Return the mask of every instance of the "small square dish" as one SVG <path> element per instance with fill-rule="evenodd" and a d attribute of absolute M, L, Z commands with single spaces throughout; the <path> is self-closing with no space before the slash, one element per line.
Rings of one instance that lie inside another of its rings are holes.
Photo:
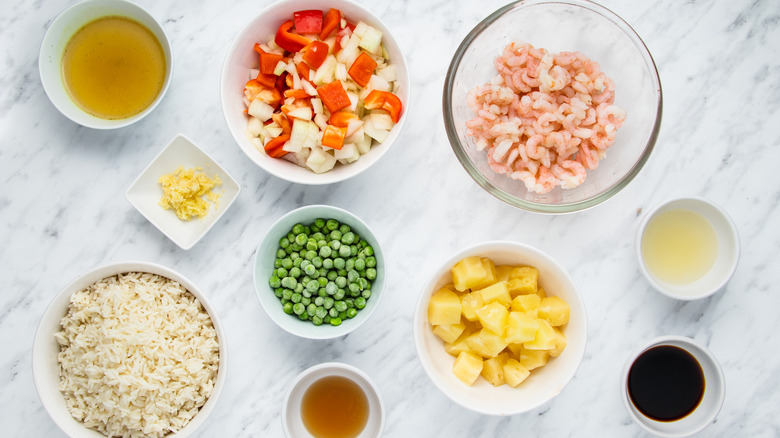
<path fill-rule="evenodd" d="M 206 153 L 185 136 L 180 133 L 169 143 L 162 150 L 131 185 L 125 194 L 126 198 L 138 211 L 164 234 L 181 248 L 187 250 L 196 244 L 222 216 L 237 198 L 241 188 L 232 176 Z M 172 174 L 180 167 L 184 169 L 198 168 L 212 179 L 216 173 L 222 182 L 211 190 L 220 196 L 216 202 L 209 202 L 208 212 L 202 217 L 194 217 L 187 221 L 179 219 L 173 209 L 166 210 L 160 203 L 163 193 L 159 180 L 164 175 Z"/>

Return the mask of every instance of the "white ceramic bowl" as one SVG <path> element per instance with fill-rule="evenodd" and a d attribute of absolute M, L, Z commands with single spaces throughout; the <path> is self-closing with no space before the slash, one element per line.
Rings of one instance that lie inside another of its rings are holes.
<path fill-rule="evenodd" d="M 165 235 L 184 250 L 190 249 L 215 225 L 237 198 L 241 189 L 237 181 L 222 167 L 205 152 L 184 135 L 179 134 L 163 148 L 126 191 L 126 199 L 145 217 Z M 181 165 L 186 169 L 199 167 L 212 179 L 215 173 L 222 181 L 221 185 L 214 187 L 211 191 L 221 194 L 217 204 L 210 203 L 209 212 L 202 218 L 193 218 L 188 221 L 183 221 L 178 218 L 173 210 L 165 210 L 159 204 L 163 192 L 158 180 L 161 176 L 172 173 Z"/>
<path fill-rule="evenodd" d="M 303 396 L 310 385 L 319 379 L 330 376 L 340 376 L 348 378 L 358 384 L 367 396 L 369 405 L 369 416 L 366 425 L 363 430 L 356 438 L 376 438 L 382 435 L 385 419 L 384 405 L 378 388 L 369 376 L 354 366 L 341 363 L 330 362 L 316 365 L 304 371 L 296 377 L 295 381 L 291 384 L 284 401 L 281 416 L 284 433 L 289 438 L 314 438 L 304 425 L 301 417 L 301 404 Z"/>
<path fill-rule="evenodd" d="M 491 415 L 510 415 L 522 413 L 538 408 L 559 394 L 574 375 L 583 357 L 587 338 L 587 321 L 585 305 L 581 296 L 568 274 L 556 261 L 538 249 L 519 243 L 504 241 L 491 241 L 468 247 L 452 255 L 434 271 L 420 293 L 414 312 L 414 339 L 418 357 L 424 369 L 437 388 L 457 404 L 479 413 Z M 443 341 L 433 333 L 427 314 L 428 305 L 431 295 L 444 285 L 451 282 L 451 269 L 459 260 L 469 256 L 489 257 L 496 265 L 529 265 L 539 269 L 539 283 L 549 295 L 562 297 L 570 306 L 570 320 L 563 330 L 568 342 L 567 347 L 559 357 L 550 359 L 546 366 L 533 370 L 530 376 L 515 389 L 505 385 L 494 387 L 480 376 L 471 388 L 453 376 L 452 369 L 455 358 L 445 351 Z"/>
<path fill-rule="evenodd" d="M 42 42 L 39 54 L 39 71 L 44 90 L 55 107 L 64 115 L 73 121 L 86 127 L 97 129 L 112 129 L 127 126 L 143 118 L 155 108 L 163 98 L 171 81 L 173 70 L 172 48 L 169 38 L 162 27 L 149 12 L 137 4 L 124 0 L 84 0 L 71 6 L 56 17 L 47 30 Z M 131 117 L 115 120 L 101 119 L 86 112 L 74 103 L 64 86 L 61 71 L 62 59 L 65 47 L 74 33 L 89 22 L 104 16 L 123 16 L 134 20 L 146 26 L 157 38 L 161 44 L 165 55 L 166 73 L 162 89 L 153 103 L 141 112 Z"/>
<path fill-rule="evenodd" d="M 633 353 L 626 362 L 620 380 L 623 403 L 632 420 L 645 430 L 656 435 L 667 437 L 686 437 L 700 432 L 713 422 L 721 409 L 725 396 L 725 381 L 722 369 L 718 361 L 708 349 L 690 338 L 678 336 L 663 336 L 651 340 Z M 634 361 L 648 349 L 663 345 L 669 345 L 681 348 L 693 355 L 702 367 L 706 384 L 702 400 L 698 406 L 692 413 L 677 421 L 657 421 L 647 417 L 638 410 L 631 400 L 628 390 L 628 376 Z"/>
<path fill-rule="evenodd" d="M 673 199 L 664 202 L 647 213 L 642 221 L 637 234 L 635 246 L 640 269 L 648 281 L 656 290 L 669 297 L 681 300 L 692 300 L 705 298 L 715 293 L 723 288 L 732 276 L 737 267 L 740 253 L 740 246 L 737 228 L 724 209 L 712 202 L 701 197 L 692 196 Z M 712 225 L 718 240 L 718 253 L 714 264 L 707 274 L 695 282 L 683 284 L 675 284 L 664 281 L 653 275 L 647 268 L 642 252 L 642 240 L 645 230 L 652 219 L 665 212 L 679 209 L 686 210 L 699 214 Z"/>
<path fill-rule="evenodd" d="M 395 142 L 401 131 L 409 112 L 410 98 L 410 80 L 405 57 L 389 28 L 375 15 L 362 6 L 347 0 L 282 0 L 272 4 L 251 19 L 236 36 L 226 56 L 223 67 L 220 87 L 223 113 L 230 131 L 241 150 L 258 166 L 272 175 L 291 182 L 310 185 L 330 184 L 345 180 L 361 173 L 377 162 Z M 397 94 L 403 104 L 404 109 L 399 122 L 395 125 L 386 141 L 380 144 L 375 144 L 370 151 L 355 162 L 345 165 L 337 164 L 335 168 L 322 174 L 316 174 L 310 170 L 293 164 L 285 160 L 268 157 L 264 152 L 260 152 L 246 136 L 247 117 L 244 112 L 243 91 L 248 80 L 250 69 L 258 66 L 258 57 L 252 46 L 257 42 L 266 42 L 274 36 L 279 26 L 285 21 L 291 19 L 293 12 L 301 10 L 314 9 L 326 10 L 333 8 L 341 10 L 347 19 L 355 23 L 362 21 L 382 31 L 384 44 L 396 69 L 400 88 Z"/>
<path fill-rule="evenodd" d="M 263 309 L 280 328 L 294 335 L 309 339 L 330 339 L 346 335 L 366 322 L 379 305 L 387 279 L 386 265 L 380 243 L 368 225 L 352 213 L 336 207 L 324 205 L 311 205 L 298 208 L 281 217 L 267 232 L 256 250 L 253 268 L 253 279 L 257 296 Z M 364 309 L 360 310 L 354 318 L 344 320 L 338 327 L 324 323 L 317 327 L 309 321 L 301 321 L 296 316 L 284 313 L 280 299 L 275 296 L 273 290 L 268 284 L 274 270 L 274 263 L 280 239 L 288 234 L 296 223 L 308 225 L 318 218 L 334 219 L 351 227 L 353 231 L 372 246 L 377 263 L 377 277 L 372 283 L 371 294 Z"/>
<path fill-rule="evenodd" d="M 33 378 L 37 392 L 45 409 L 58 427 L 69 436 L 75 438 L 100 438 L 106 436 L 95 430 L 86 428 L 83 424 L 72 417 L 68 411 L 63 395 L 58 389 L 59 380 L 58 371 L 58 354 L 61 348 L 53 335 L 61 330 L 60 321 L 66 314 L 72 294 L 85 288 L 99 280 L 121 273 L 132 272 L 148 272 L 169 278 L 178 282 L 197 298 L 208 313 L 216 331 L 219 343 L 219 369 L 212 394 L 205 404 L 186 426 L 177 433 L 167 436 L 179 438 L 191 436 L 205 421 L 214 408 L 224 387 L 227 373 L 227 347 L 222 324 L 216 312 L 204 294 L 186 277 L 166 267 L 154 263 L 139 261 L 130 261 L 104 265 L 81 275 L 66 286 L 54 297 L 42 316 L 35 335 L 32 353 Z"/>

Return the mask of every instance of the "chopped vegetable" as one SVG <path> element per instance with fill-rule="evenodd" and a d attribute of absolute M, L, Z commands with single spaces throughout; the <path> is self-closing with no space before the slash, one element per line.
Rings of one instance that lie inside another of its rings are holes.
<path fill-rule="evenodd" d="M 303 55 L 303 61 L 307 63 L 310 67 L 315 69 L 320 67 L 328 55 L 329 47 L 326 43 L 319 41 L 313 41 L 300 50 Z"/>
<path fill-rule="evenodd" d="M 354 61 L 348 71 L 349 76 L 359 85 L 363 88 L 367 86 L 372 75 L 378 64 L 371 56 L 364 52 L 362 52 Z"/>
<path fill-rule="evenodd" d="M 322 145 L 335 149 L 342 149 L 346 135 L 347 131 L 347 127 L 338 127 L 331 125 L 327 125 L 323 133 Z"/>
<path fill-rule="evenodd" d="M 277 45 L 285 50 L 292 52 L 298 52 L 310 42 L 310 39 L 289 31 L 295 26 L 293 20 L 288 20 L 279 27 L 274 40 Z"/>
<path fill-rule="evenodd" d="M 317 88 L 317 92 L 323 103 L 331 113 L 332 113 L 347 107 L 351 104 L 350 100 L 340 81 L 337 80 Z"/>
<path fill-rule="evenodd" d="M 390 115 L 394 123 L 397 123 L 400 119 L 402 111 L 402 104 L 399 98 L 394 94 L 386 91 L 372 90 L 364 100 L 364 107 L 368 109 L 381 109 L 387 111 Z"/>
<path fill-rule="evenodd" d="M 336 30 L 341 20 L 341 14 L 339 10 L 332 8 L 327 12 L 324 18 L 321 31 L 318 36 L 320 40 L 325 40 L 335 30 Z"/>
<path fill-rule="evenodd" d="M 295 31 L 299 34 L 318 34 L 322 31 L 323 17 L 322 10 L 305 10 L 303 11 L 298 11 L 293 14 L 294 25 Z"/>

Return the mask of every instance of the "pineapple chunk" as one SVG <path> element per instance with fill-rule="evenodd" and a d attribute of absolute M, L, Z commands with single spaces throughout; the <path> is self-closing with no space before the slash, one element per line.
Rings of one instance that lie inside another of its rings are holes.
<path fill-rule="evenodd" d="M 541 300 L 538 310 L 538 317 L 547 321 L 551 326 L 555 327 L 567 324 L 569 320 L 570 310 L 568 303 L 561 298 L 556 296 L 550 296 Z"/>
<path fill-rule="evenodd" d="M 432 295 L 429 302 L 428 311 L 428 321 L 433 325 L 452 324 L 456 324 L 460 322 L 461 312 L 461 303 L 459 297 L 452 291 L 448 288 L 444 287 Z"/>
<path fill-rule="evenodd" d="M 453 366 L 453 374 L 460 380 L 467 385 L 471 386 L 479 376 L 483 368 L 483 361 L 481 357 L 471 352 L 463 351 L 458 356 Z"/>
<path fill-rule="evenodd" d="M 523 344 L 525 349 L 532 350 L 550 350 L 555 348 L 555 333 L 553 327 L 545 320 L 537 317 L 538 327 L 535 337 L 532 341 L 526 342 Z"/>
<path fill-rule="evenodd" d="M 484 282 L 484 278 L 487 274 L 480 258 L 476 256 L 468 257 L 461 260 L 451 269 L 452 279 L 455 287 L 458 291 L 462 292 Z"/>
<path fill-rule="evenodd" d="M 478 290 L 481 297 L 485 304 L 497 302 L 505 307 L 509 307 L 511 304 L 511 297 L 506 282 L 497 282 L 485 288 Z"/>
<path fill-rule="evenodd" d="M 518 295 L 512 300 L 511 305 L 511 310 L 514 311 L 523 312 L 535 317 L 537 316 L 537 308 L 541 302 L 541 298 L 536 294 L 527 294 L 525 295 Z"/>
<path fill-rule="evenodd" d="M 471 335 L 465 339 L 465 342 L 472 351 L 486 358 L 493 357 L 499 354 L 507 345 L 502 336 L 483 328 L 483 329 Z"/>
<path fill-rule="evenodd" d="M 523 349 L 520 354 L 519 362 L 525 367 L 530 370 L 546 365 L 548 361 L 550 356 L 548 351 L 538 350 L 533 350 Z"/>
<path fill-rule="evenodd" d="M 513 357 L 518 360 L 520 359 L 523 348 L 522 344 L 518 343 L 511 343 L 507 345 L 507 349 L 510 353 L 512 358 Z"/>
<path fill-rule="evenodd" d="M 539 324 L 537 319 L 525 313 L 512 311 L 508 314 L 504 340 L 509 344 L 521 344 L 535 340 L 536 334 L 539 328 Z"/>
<path fill-rule="evenodd" d="M 482 326 L 487 329 L 496 334 L 503 335 L 507 323 L 507 319 L 509 312 L 505 306 L 497 302 L 492 302 L 476 310 L 476 313 Z"/>
<path fill-rule="evenodd" d="M 545 289 L 541 287 L 538 287 L 536 294 L 537 295 L 542 299 L 546 298 L 547 297 Z"/>
<path fill-rule="evenodd" d="M 440 337 L 444 342 L 449 343 L 453 343 L 458 339 L 465 329 L 465 325 L 459 323 L 457 324 L 445 324 L 434 326 L 433 333 Z"/>
<path fill-rule="evenodd" d="M 501 353 L 497 356 L 484 360 L 481 375 L 490 383 L 495 387 L 503 385 L 505 383 L 504 378 L 504 365 L 509 358 L 508 353 Z"/>
<path fill-rule="evenodd" d="M 554 343 L 555 347 L 549 351 L 550 357 L 558 357 L 563 351 L 567 345 L 567 340 L 565 336 L 558 328 L 554 328 L 555 335 L 554 338 Z"/>
<path fill-rule="evenodd" d="M 477 321 L 478 317 L 476 313 L 476 309 L 481 307 L 485 304 L 480 294 L 476 292 L 472 292 L 466 294 L 461 297 L 462 313 L 465 318 L 470 321 Z"/>
<path fill-rule="evenodd" d="M 509 358 L 503 365 L 503 374 L 505 382 L 512 387 L 516 387 L 526 379 L 530 375 L 530 371 L 518 361 L 513 358 Z"/>
<path fill-rule="evenodd" d="M 497 277 L 496 268 L 494 262 L 490 259 L 486 257 L 481 257 L 481 261 L 486 274 L 484 279 L 482 283 L 475 285 L 475 288 L 483 288 L 497 282 Z"/>
<path fill-rule="evenodd" d="M 452 342 L 445 342 L 445 351 L 450 354 L 456 357 L 463 351 L 471 351 L 465 341 L 469 336 L 481 329 L 479 327 L 475 327 L 468 323 L 464 323 L 464 330 L 456 340 Z"/>
<path fill-rule="evenodd" d="M 515 268 L 515 266 L 507 265 L 496 266 L 496 281 L 508 281 L 510 272 Z"/>
<path fill-rule="evenodd" d="M 538 278 L 539 274 L 536 268 L 528 266 L 520 266 L 512 270 L 509 275 L 508 285 L 512 295 L 536 293 L 538 288 Z"/>

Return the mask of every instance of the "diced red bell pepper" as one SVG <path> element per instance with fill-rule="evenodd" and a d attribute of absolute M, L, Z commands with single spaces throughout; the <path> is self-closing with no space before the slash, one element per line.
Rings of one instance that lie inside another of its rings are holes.
<path fill-rule="evenodd" d="M 347 129 L 346 127 L 338 127 L 331 125 L 327 125 L 323 133 L 322 140 L 321 142 L 323 146 L 331 147 L 331 148 L 340 150 L 343 146 L 346 135 Z"/>
<path fill-rule="evenodd" d="M 277 45 L 290 52 L 298 52 L 309 43 L 312 41 L 309 38 L 290 32 L 294 25 L 293 20 L 289 20 L 280 25 L 274 40 Z"/>
<path fill-rule="evenodd" d="M 289 90 L 285 90 L 284 95 L 285 98 L 289 98 L 291 97 L 295 99 L 302 99 L 311 97 L 305 90 L 301 89 L 287 89 Z"/>
<path fill-rule="evenodd" d="M 296 69 L 301 79 L 307 80 L 309 79 L 310 67 L 304 62 L 298 62 L 300 63 L 296 64 Z"/>
<path fill-rule="evenodd" d="M 390 115 L 393 122 L 397 123 L 400 119 L 402 112 L 403 106 L 399 98 L 394 93 L 377 90 L 372 90 L 364 100 L 364 107 L 367 109 L 381 109 L 387 111 Z"/>
<path fill-rule="evenodd" d="M 362 87 L 366 87 L 377 65 L 373 58 L 365 52 L 362 52 L 355 60 L 348 71 L 349 76 L 359 85 Z"/>
<path fill-rule="evenodd" d="M 250 102 L 253 100 L 258 99 L 276 108 L 281 102 L 281 93 L 274 87 L 269 87 L 264 85 L 258 81 L 253 79 L 247 82 L 245 87 L 244 94 Z"/>
<path fill-rule="evenodd" d="M 271 53 L 263 53 L 259 55 L 260 64 L 260 68 L 261 73 L 270 75 L 274 75 L 274 71 L 276 67 L 279 62 L 284 60 L 284 57 L 282 55 Z"/>
<path fill-rule="evenodd" d="M 319 34 L 319 39 L 324 40 L 337 28 L 340 22 L 341 18 L 341 13 L 338 9 L 331 8 L 326 14 L 323 21 L 322 28 Z"/>
<path fill-rule="evenodd" d="M 332 113 L 351 105 L 351 102 L 343 86 L 339 80 L 335 80 L 335 81 L 317 88 L 318 95 L 328 110 Z"/>
<path fill-rule="evenodd" d="M 347 128 L 350 121 L 359 120 L 358 115 L 348 111 L 338 111 L 333 113 L 332 113 L 328 123 L 330 125 Z"/>
<path fill-rule="evenodd" d="M 294 12 L 293 16 L 295 31 L 299 34 L 318 34 L 321 32 L 323 23 L 323 14 L 321 10 L 305 10 Z"/>
<path fill-rule="evenodd" d="M 277 76 L 272 74 L 265 74 L 261 72 L 259 72 L 257 77 L 256 78 L 257 81 L 263 85 L 269 87 L 275 87 L 276 83 Z"/>
<path fill-rule="evenodd" d="M 255 43 L 253 49 L 259 54 L 267 53 L 260 47 L 262 46 L 258 43 Z"/>
<path fill-rule="evenodd" d="M 290 139 L 290 135 L 283 133 L 268 142 L 264 147 L 264 149 L 269 156 L 273 158 L 279 158 L 289 153 L 283 149 L 284 144 Z"/>
<path fill-rule="evenodd" d="M 329 51 L 329 47 L 326 43 L 319 41 L 313 41 L 300 50 L 303 54 L 303 60 L 312 68 L 316 69 L 320 67 L 327 57 Z"/>

